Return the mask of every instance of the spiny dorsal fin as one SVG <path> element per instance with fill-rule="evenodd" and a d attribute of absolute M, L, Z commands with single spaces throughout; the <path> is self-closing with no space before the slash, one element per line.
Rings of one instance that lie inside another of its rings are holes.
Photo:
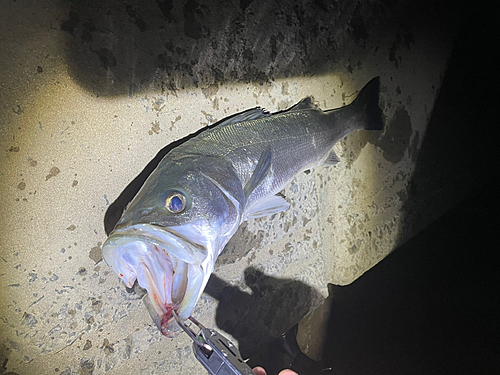
<path fill-rule="evenodd" d="M 259 159 L 256 167 L 250 179 L 247 183 L 244 188 L 245 199 L 247 200 L 250 195 L 261 183 L 266 177 L 270 169 L 271 165 L 272 153 L 270 147 L 263 151 Z"/>
<path fill-rule="evenodd" d="M 259 107 L 253 109 L 247 110 L 236 115 L 218 124 L 219 127 L 222 126 L 233 124 L 245 121 L 253 120 L 261 118 L 265 118 L 270 116 L 270 114 L 263 109 Z"/>

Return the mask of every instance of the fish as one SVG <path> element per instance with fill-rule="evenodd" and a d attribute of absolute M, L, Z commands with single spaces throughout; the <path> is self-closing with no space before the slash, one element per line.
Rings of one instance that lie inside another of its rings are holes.
<path fill-rule="evenodd" d="M 311 97 L 307 97 L 287 110 L 271 114 L 259 107 L 242 112 L 225 120 L 174 148 L 163 158 L 125 210 L 102 247 L 103 258 L 109 267 L 131 288 L 135 282 L 148 291 L 143 300 L 151 317 L 163 335 L 174 338 L 180 331 L 173 315 L 174 310 L 182 321 L 190 317 L 212 273 L 217 258 L 243 221 L 275 214 L 288 209 L 289 203 L 280 193 L 298 173 L 323 165 L 330 166 L 340 162 L 332 147 L 348 134 L 358 130 L 383 130 L 382 112 L 379 105 L 380 77 L 375 77 L 365 85 L 351 104 L 339 108 L 323 111 L 316 105 Z"/>

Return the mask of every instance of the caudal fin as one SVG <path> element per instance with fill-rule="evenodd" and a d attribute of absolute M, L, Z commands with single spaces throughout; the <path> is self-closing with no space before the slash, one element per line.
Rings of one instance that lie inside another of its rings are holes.
<path fill-rule="evenodd" d="M 382 112 L 379 106 L 380 77 L 375 77 L 365 85 L 356 98 L 349 106 L 361 117 L 360 119 L 363 124 L 365 130 L 379 130 L 383 129 L 384 125 L 382 118 Z"/>

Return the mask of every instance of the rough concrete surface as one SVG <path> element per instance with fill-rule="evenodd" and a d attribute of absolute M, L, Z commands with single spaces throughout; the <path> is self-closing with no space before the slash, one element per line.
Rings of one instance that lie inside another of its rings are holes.
<path fill-rule="evenodd" d="M 335 146 L 341 162 L 332 168 L 320 167 L 299 175 L 283 192 L 292 205 L 287 212 L 243 224 L 220 257 L 213 277 L 193 314 L 206 325 L 218 327 L 238 342 L 243 354 L 250 357 L 262 346 L 295 324 L 327 296 L 327 282 L 345 286 L 363 274 L 414 233 L 401 234 L 406 194 L 452 45 L 453 23 L 443 23 L 443 8 L 428 11 L 403 3 L 340 1 L 223 1 L 56 1 L 2 0 L 0 16 L 0 190 L 2 215 L 0 219 L 0 372 L 14 374 L 109 374 L 205 373 L 193 357 L 187 336 L 170 339 L 160 336 L 137 294 L 125 287 L 101 259 L 100 248 L 106 237 L 103 221 L 109 207 L 164 146 L 239 111 L 258 106 L 274 111 L 285 109 L 311 94 L 323 110 L 348 104 L 367 81 L 380 74 L 382 83 L 381 101 L 387 128 L 375 134 L 355 133 Z M 433 219 L 423 217 L 420 226 Z"/>

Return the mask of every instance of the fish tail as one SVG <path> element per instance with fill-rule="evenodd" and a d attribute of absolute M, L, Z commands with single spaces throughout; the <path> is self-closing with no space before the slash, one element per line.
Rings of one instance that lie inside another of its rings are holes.
<path fill-rule="evenodd" d="M 365 85 L 356 98 L 351 104 L 350 106 L 359 117 L 361 129 L 370 130 L 382 130 L 384 126 L 382 118 L 382 112 L 379 106 L 380 77 L 375 77 Z"/>

